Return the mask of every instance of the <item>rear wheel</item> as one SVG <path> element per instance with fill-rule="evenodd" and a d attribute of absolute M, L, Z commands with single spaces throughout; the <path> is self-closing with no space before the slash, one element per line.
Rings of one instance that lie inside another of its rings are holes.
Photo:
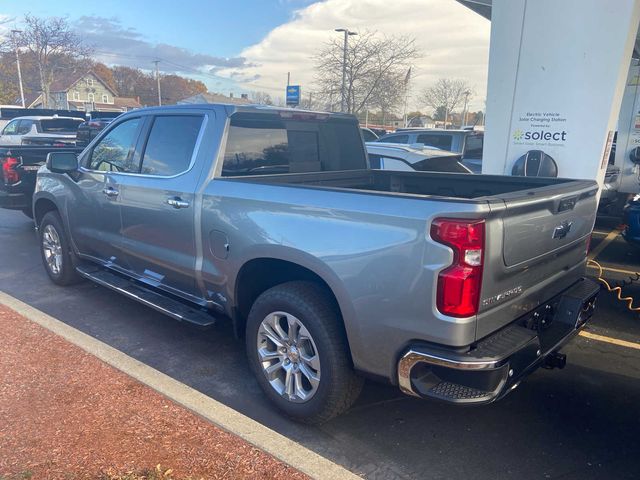
<path fill-rule="evenodd" d="M 69 285 L 78 282 L 81 278 L 77 273 L 75 269 L 72 252 L 65 233 L 61 219 L 57 212 L 52 211 L 45 214 L 39 227 L 40 247 L 43 264 L 48 275 L 53 282 L 59 285 Z"/>
<path fill-rule="evenodd" d="M 260 385 L 267 395 L 283 412 L 297 420 L 314 424 L 321 423 L 347 410 L 359 395 L 363 381 L 353 370 L 345 334 L 337 312 L 327 292 L 319 286 L 310 282 L 288 282 L 265 291 L 255 302 L 251 309 L 247 323 L 246 345 L 250 364 Z"/>

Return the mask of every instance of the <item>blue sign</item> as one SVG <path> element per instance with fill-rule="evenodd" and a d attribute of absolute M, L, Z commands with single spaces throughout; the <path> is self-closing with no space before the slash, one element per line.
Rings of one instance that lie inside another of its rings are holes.
<path fill-rule="evenodd" d="M 300 101 L 301 94 L 301 90 L 299 85 L 289 85 L 286 89 L 286 104 L 295 106 L 299 105 Z"/>

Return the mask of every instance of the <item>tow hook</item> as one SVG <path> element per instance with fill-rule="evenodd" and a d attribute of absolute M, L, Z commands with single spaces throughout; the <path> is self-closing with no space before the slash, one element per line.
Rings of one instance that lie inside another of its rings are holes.
<path fill-rule="evenodd" d="M 546 369 L 555 369 L 553 368 L 563 369 L 566 364 L 566 355 L 558 352 L 553 352 L 546 356 L 543 363 L 542 367 Z"/>

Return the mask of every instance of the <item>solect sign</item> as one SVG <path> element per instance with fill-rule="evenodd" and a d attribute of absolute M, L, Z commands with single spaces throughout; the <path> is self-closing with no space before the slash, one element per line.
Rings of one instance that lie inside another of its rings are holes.
<path fill-rule="evenodd" d="M 516 141 L 547 141 L 562 142 L 566 141 L 567 132 L 563 130 L 561 131 L 535 130 L 528 130 L 524 131 L 520 129 L 516 129 L 513 134 L 513 139 Z"/>

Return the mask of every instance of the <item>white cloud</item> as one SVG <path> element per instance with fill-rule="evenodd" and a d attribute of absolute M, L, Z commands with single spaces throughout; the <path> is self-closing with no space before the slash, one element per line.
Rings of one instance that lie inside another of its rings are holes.
<path fill-rule="evenodd" d="M 286 82 L 287 72 L 291 71 L 291 83 L 303 85 L 303 91 L 313 90 L 313 56 L 327 40 L 338 34 L 334 32 L 334 28 L 343 27 L 353 30 L 373 30 L 386 35 L 396 34 L 415 37 L 424 55 L 414 63 L 412 88 L 414 101 L 420 91 L 440 77 L 464 78 L 474 87 L 476 94 L 470 105 L 471 109 L 483 109 L 486 90 L 489 48 L 490 22 L 453 0 L 326 0 L 297 11 L 292 20 L 274 29 L 259 43 L 246 48 L 239 54 L 252 66 L 241 70 L 223 69 L 217 73 L 222 76 L 232 77 L 247 90 L 265 90 L 277 96 L 283 93 Z"/>

